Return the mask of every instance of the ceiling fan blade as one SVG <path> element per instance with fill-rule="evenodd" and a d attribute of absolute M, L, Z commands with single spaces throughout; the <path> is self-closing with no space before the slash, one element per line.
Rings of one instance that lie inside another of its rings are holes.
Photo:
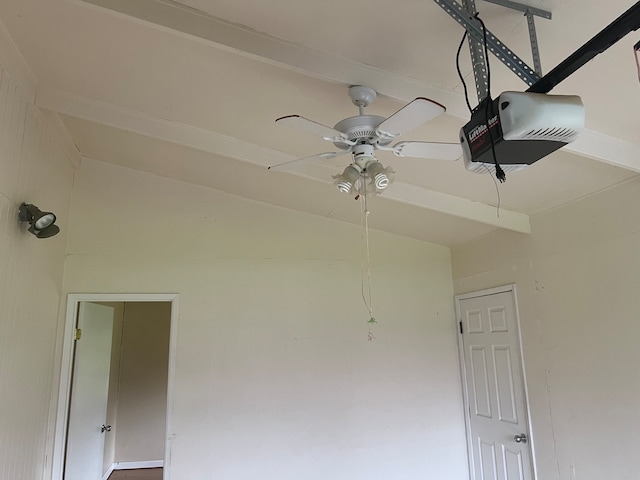
<path fill-rule="evenodd" d="M 399 110 L 384 121 L 378 126 L 377 131 L 382 135 L 390 138 L 394 138 L 415 128 L 440 115 L 446 111 L 445 107 L 427 98 L 418 97 Z"/>
<path fill-rule="evenodd" d="M 273 171 L 284 171 L 288 169 L 292 169 L 293 167 L 303 165 L 319 159 L 331 159 L 336 157 L 350 152 L 351 149 L 339 152 L 328 152 L 317 154 L 310 156 L 292 160 L 268 167 L 268 170 Z"/>
<path fill-rule="evenodd" d="M 447 160 L 457 160 L 462 156 L 463 152 L 460 144 L 454 143 L 424 142 L 417 142 L 409 141 L 407 142 L 401 142 L 393 146 L 393 151 L 397 156 L 404 157 L 425 158 Z"/>
<path fill-rule="evenodd" d="M 327 140 L 340 139 L 346 138 L 342 133 L 330 127 L 326 126 L 305 118 L 298 115 L 291 115 L 276 119 L 276 123 L 282 125 L 300 130 L 313 135 L 319 136 Z"/>

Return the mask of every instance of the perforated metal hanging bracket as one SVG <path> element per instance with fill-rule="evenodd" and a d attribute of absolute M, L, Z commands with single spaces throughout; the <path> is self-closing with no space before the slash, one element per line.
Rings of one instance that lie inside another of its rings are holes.
<path fill-rule="evenodd" d="M 479 103 L 488 96 L 489 87 L 488 83 L 487 66 L 487 59 L 485 58 L 484 43 L 469 35 L 468 39 L 471 61 L 473 68 L 474 78 L 478 100 Z M 476 9 L 475 0 L 462 0 L 462 5 L 468 14 L 472 16 L 476 15 Z"/>
<path fill-rule="evenodd" d="M 505 7 L 525 13 L 530 12 L 532 15 L 541 17 L 547 19 L 552 19 L 552 12 L 547 11 L 519 3 L 509 0 L 483 0 L 486 2 L 491 3 Z"/>
<path fill-rule="evenodd" d="M 537 75 L 542 76 L 542 70 L 534 17 L 537 16 L 550 20 L 552 19 L 552 13 L 548 11 L 522 4 L 509 0 L 484 0 L 484 1 L 522 12 L 525 14 L 527 21 L 533 61 L 534 63 L 534 69 Z"/>
<path fill-rule="evenodd" d="M 506 66 L 528 85 L 531 86 L 540 79 L 540 75 L 494 35 L 487 29 L 487 48 L 492 53 Z M 477 41 L 484 42 L 484 38 L 483 29 L 481 23 L 461 5 L 454 0 L 434 0 L 441 8 L 468 31 L 470 35 Z M 527 7 L 513 2 L 509 2 L 506 0 L 485 0 L 494 3 L 513 8 L 511 5 L 517 5 L 519 10 Z M 530 8 L 530 15 L 536 15 L 545 11 L 537 9 Z M 537 53 L 537 37 L 535 43 L 535 50 Z M 531 28 L 530 26 L 530 38 L 532 37 Z M 534 63 L 535 61 L 536 53 L 534 53 Z M 551 15 L 546 11 L 545 16 L 547 19 L 546 14 Z M 537 55 L 539 63 L 539 52 Z M 535 29 L 532 34 L 535 36 Z"/>
<path fill-rule="evenodd" d="M 525 13 L 527 20 L 533 60 L 534 64 L 534 70 L 538 76 L 542 76 L 542 68 L 535 27 L 534 17 L 533 13 L 529 9 Z"/>

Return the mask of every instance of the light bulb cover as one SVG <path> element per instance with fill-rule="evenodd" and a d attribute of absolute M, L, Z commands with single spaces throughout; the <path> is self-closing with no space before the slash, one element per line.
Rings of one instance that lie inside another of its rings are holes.
<path fill-rule="evenodd" d="M 34 219 L 33 226 L 38 230 L 42 230 L 54 224 L 56 220 L 56 216 L 52 213 L 41 212 L 41 215 Z"/>
<path fill-rule="evenodd" d="M 367 166 L 366 171 L 367 175 L 371 178 L 371 182 L 375 187 L 377 191 L 381 191 L 386 189 L 388 187 L 395 177 L 395 171 L 390 167 L 385 168 L 384 166 L 377 161 L 371 163 Z"/>
<path fill-rule="evenodd" d="M 362 171 L 357 165 L 351 164 L 345 168 L 342 174 L 336 175 L 332 177 L 334 180 L 334 184 L 340 192 L 345 193 L 350 193 L 355 187 L 357 190 L 357 185 L 359 182 Z"/>

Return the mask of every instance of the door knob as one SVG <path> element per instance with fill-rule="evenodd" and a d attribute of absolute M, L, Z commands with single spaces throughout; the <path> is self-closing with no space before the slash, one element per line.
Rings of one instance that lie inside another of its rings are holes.
<path fill-rule="evenodd" d="M 104 423 L 101 427 L 101 433 L 108 432 L 110 432 L 112 430 L 112 426 L 110 425 L 104 425 Z"/>
<path fill-rule="evenodd" d="M 519 434 L 514 436 L 514 440 L 518 443 L 527 443 L 528 439 L 527 440 L 527 436 L 525 433 L 523 433 Z"/>

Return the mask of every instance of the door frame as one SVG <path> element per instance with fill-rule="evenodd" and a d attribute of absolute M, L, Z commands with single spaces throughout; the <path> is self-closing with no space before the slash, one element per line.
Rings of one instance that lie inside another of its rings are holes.
<path fill-rule="evenodd" d="M 515 315 L 515 321 L 517 328 L 518 347 L 520 350 L 520 369 L 522 373 L 526 417 L 525 422 L 528 433 L 528 444 L 530 448 L 533 479 L 538 480 L 535 456 L 535 450 L 531 420 L 530 406 L 525 365 L 524 358 L 517 293 L 515 283 L 502 286 L 458 295 L 455 296 L 455 317 L 460 367 L 466 435 L 469 478 L 473 478 L 473 474 L 471 462 L 473 447 L 471 443 L 471 426 L 470 409 L 465 362 L 465 351 L 463 341 L 463 337 L 459 326 L 462 321 L 460 302 L 464 300 L 503 293 L 511 293 L 514 301 Z"/>
<path fill-rule="evenodd" d="M 163 476 L 165 480 L 169 479 L 171 443 L 172 419 L 174 396 L 175 363 L 177 340 L 178 294 L 110 294 L 73 293 L 68 294 L 64 330 L 58 397 L 53 450 L 51 480 L 63 480 L 66 441 L 74 356 L 74 336 L 78 311 L 81 302 L 171 302 L 171 307 L 167 399 L 165 441 L 164 466 Z"/>

